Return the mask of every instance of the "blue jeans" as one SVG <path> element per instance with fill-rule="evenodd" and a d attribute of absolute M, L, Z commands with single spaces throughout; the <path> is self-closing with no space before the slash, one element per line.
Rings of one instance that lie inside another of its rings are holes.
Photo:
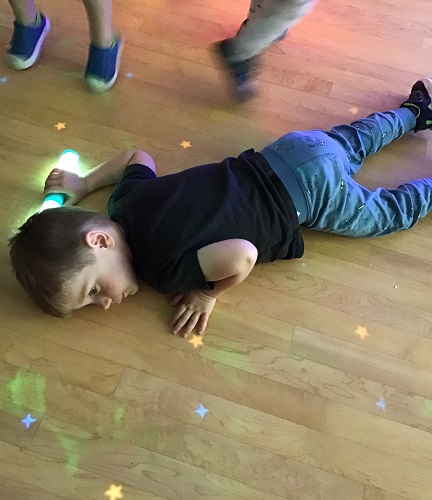
<path fill-rule="evenodd" d="M 367 155 L 376 153 L 383 147 L 415 127 L 415 117 L 410 110 L 403 108 L 392 111 L 373 114 L 364 119 L 358 120 L 349 125 L 336 126 L 329 132 L 316 130 L 290 133 L 285 135 L 266 147 L 261 152 L 281 179 L 291 196 L 298 211 L 301 204 L 303 211 L 299 216 L 299 223 L 309 228 L 344 235 L 359 237 L 374 237 L 410 228 L 432 209 L 432 178 L 425 178 L 402 184 L 395 189 L 378 188 L 371 191 L 357 183 L 351 176 L 357 173 Z M 293 174 L 298 182 L 293 184 L 292 179 Z M 297 192 L 300 185 L 301 192 Z"/>

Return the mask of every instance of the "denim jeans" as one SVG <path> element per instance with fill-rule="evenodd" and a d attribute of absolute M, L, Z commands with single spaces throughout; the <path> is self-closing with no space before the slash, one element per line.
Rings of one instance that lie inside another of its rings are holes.
<path fill-rule="evenodd" d="M 415 117 L 410 110 L 403 108 L 392 111 L 373 114 L 364 119 L 358 120 L 349 125 L 336 126 L 329 132 L 317 130 L 288 133 L 261 151 L 291 194 L 297 209 L 296 198 L 303 197 L 302 201 L 307 213 L 300 213 L 299 222 L 309 228 L 344 235 L 359 237 L 374 237 L 410 228 L 432 209 L 432 178 L 424 178 L 402 184 L 395 189 L 378 188 L 371 191 L 357 183 L 351 176 L 357 173 L 367 155 L 376 153 L 383 147 L 415 127 Z M 293 184 L 289 182 L 294 172 L 303 193 L 293 192 Z"/>

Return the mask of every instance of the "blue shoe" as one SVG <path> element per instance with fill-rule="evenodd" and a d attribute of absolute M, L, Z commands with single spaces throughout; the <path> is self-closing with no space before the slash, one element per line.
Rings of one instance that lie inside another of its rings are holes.
<path fill-rule="evenodd" d="M 117 78 L 119 69 L 120 58 L 123 45 L 123 41 L 121 38 L 117 38 L 114 44 L 108 48 L 100 48 L 92 44 L 90 46 L 89 56 L 85 74 L 85 79 L 90 89 L 94 92 L 101 93 L 110 89 L 114 84 Z"/>
<path fill-rule="evenodd" d="M 432 80 L 428 78 L 424 78 L 416 82 L 413 86 L 409 98 L 399 107 L 404 107 L 410 109 L 413 113 L 416 119 L 416 125 L 413 132 L 416 132 L 428 129 L 432 129 L 432 102 L 431 98 L 432 90 Z"/>
<path fill-rule="evenodd" d="M 38 26 L 25 26 L 14 20 L 14 31 L 7 54 L 7 60 L 9 65 L 16 70 L 21 70 L 26 69 L 34 65 L 37 61 L 40 55 L 42 45 L 44 40 L 50 29 L 50 23 L 47 17 L 40 13 L 40 22 Z"/>
<path fill-rule="evenodd" d="M 217 56 L 226 68 L 231 80 L 234 97 L 239 101 L 245 101 L 256 95 L 258 86 L 255 79 L 258 62 L 258 56 L 243 61 L 233 62 L 231 59 L 232 55 L 230 38 L 215 44 L 215 51 Z"/>

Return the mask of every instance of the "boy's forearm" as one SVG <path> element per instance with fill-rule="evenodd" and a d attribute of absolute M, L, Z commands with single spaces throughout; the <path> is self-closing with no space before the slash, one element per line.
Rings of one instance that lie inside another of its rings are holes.
<path fill-rule="evenodd" d="M 89 193 L 101 187 L 117 183 L 121 178 L 126 168 L 129 164 L 134 154 L 135 150 L 125 150 L 95 167 L 83 175 Z"/>

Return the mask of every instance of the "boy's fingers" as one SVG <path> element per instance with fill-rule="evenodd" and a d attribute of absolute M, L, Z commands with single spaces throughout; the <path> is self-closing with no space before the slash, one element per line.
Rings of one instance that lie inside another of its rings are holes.
<path fill-rule="evenodd" d="M 176 314 L 175 314 L 170 322 L 170 326 L 174 326 L 186 310 L 186 307 L 184 306 L 180 306 L 178 309 Z"/>
<path fill-rule="evenodd" d="M 195 312 L 190 318 L 187 324 L 187 326 L 182 335 L 185 338 L 189 337 L 188 336 L 193 330 L 198 322 L 200 317 L 200 313 Z"/>
<path fill-rule="evenodd" d="M 183 327 L 188 321 L 191 316 L 192 313 L 189 311 L 187 309 L 175 323 L 175 325 L 173 331 L 174 334 L 177 334 Z"/>
<path fill-rule="evenodd" d="M 202 315 L 200 318 L 197 331 L 197 334 L 202 336 L 204 333 L 206 329 L 208 322 L 209 316 L 207 315 Z"/>

